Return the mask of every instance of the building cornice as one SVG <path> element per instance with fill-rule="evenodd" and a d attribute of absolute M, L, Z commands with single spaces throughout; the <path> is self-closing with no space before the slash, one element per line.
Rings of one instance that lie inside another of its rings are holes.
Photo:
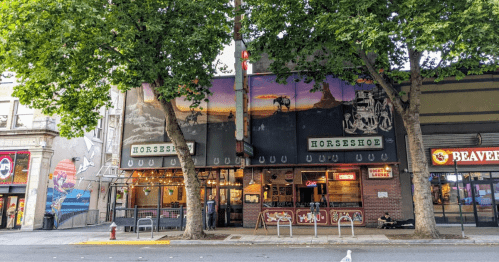
<path fill-rule="evenodd" d="M 12 137 L 19 136 L 37 136 L 44 135 L 53 136 L 51 137 L 59 136 L 59 132 L 53 130 L 47 129 L 12 129 L 8 130 L 0 130 L 0 136 L 14 136 Z"/>

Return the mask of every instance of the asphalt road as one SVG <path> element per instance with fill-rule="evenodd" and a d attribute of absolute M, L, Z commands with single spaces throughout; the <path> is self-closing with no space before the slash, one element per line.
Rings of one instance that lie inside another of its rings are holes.
<path fill-rule="evenodd" d="M 348 249 L 352 250 L 352 262 L 377 261 L 436 261 L 440 262 L 447 261 L 499 261 L 499 246 L 464 246 L 460 245 L 452 246 L 435 245 L 431 246 L 241 246 L 117 246 L 87 246 L 65 245 L 63 246 L 0 246 L 0 261 L 125 261 L 201 261 L 205 262 L 214 261 L 218 262 L 225 261 L 284 261 L 288 262 L 295 261 L 303 262 L 307 261 L 320 262 L 318 261 L 339 262 L 345 256 Z"/>

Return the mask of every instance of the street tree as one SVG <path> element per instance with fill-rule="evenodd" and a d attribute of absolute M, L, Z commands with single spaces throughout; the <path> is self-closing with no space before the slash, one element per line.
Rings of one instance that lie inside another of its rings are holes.
<path fill-rule="evenodd" d="M 21 84 L 15 87 L 14 94 L 24 104 L 40 109 L 47 115 L 57 114 L 60 118 L 59 128 L 61 136 L 69 138 L 82 136 L 95 127 L 99 118 L 99 108 L 111 106 L 109 89 L 113 85 L 123 92 L 139 87 L 144 83 L 150 83 L 156 101 L 166 118 L 166 132 L 176 148 L 183 173 L 187 197 L 187 225 L 183 236 L 190 240 L 204 237 L 200 198 L 200 183 L 183 134 L 178 124 L 171 100 L 183 96 L 196 107 L 211 94 L 209 88 L 218 64 L 214 62 L 224 46 L 230 43 L 232 23 L 231 18 L 232 8 L 228 0 L 201 0 L 197 1 L 183 0 L 81 0 L 75 1 L 53 0 L 3 0 L 0 6 L 0 57 L 1 70 L 14 71 Z M 138 94 L 144 93 L 138 88 Z"/>
<path fill-rule="evenodd" d="M 438 81 L 450 76 L 461 79 L 467 74 L 480 74 L 498 69 L 499 40 L 499 2 L 490 0 L 360 0 L 356 1 L 344 0 L 331 1 L 327 0 L 247 0 L 245 7 L 246 16 L 243 26 L 245 36 L 249 41 L 248 49 L 251 53 L 251 60 L 258 60 L 264 52 L 273 61 L 269 69 L 278 75 L 278 81 L 284 82 L 291 70 L 286 66 L 291 62 L 306 82 L 316 81 L 312 91 L 317 91 L 326 75 L 331 74 L 353 84 L 360 78 L 368 77 L 375 83 L 382 87 L 402 118 L 407 134 L 413 173 L 415 217 L 416 223 L 415 236 L 437 238 L 439 234 L 436 227 L 430 190 L 428 163 L 424 150 L 419 116 L 421 104 L 420 97 L 424 78 Z M 397 91 L 394 85 L 405 81 L 410 82 L 410 90 L 407 94 Z"/>

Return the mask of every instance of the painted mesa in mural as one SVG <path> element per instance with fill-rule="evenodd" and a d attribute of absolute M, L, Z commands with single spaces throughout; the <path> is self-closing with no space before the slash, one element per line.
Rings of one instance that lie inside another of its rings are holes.
<path fill-rule="evenodd" d="M 395 136 L 393 128 L 393 106 L 381 90 L 377 89 L 375 85 L 362 83 L 352 86 L 329 75 L 321 85 L 321 91 L 311 93 L 314 84 L 296 80 L 298 75 L 289 76 L 287 84 L 275 83 L 275 75 L 254 75 L 248 77 L 249 94 L 250 134 L 249 140 L 255 149 L 255 155 L 251 160 L 252 164 L 275 164 L 369 162 L 387 162 L 396 161 L 395 148 Z M 235 156 L 235 113 L 236 108 L 233 76 L 213 79 L 209 102 L 204 102 L 197 108 L 191 108 L 191 102 L 178 97 L 173 103 L 179 124 L 187 141 L 195 141 L 195 152 L 193 156 L 196 166 L 232 166 L 240 164 L 240 159 Z M 130 157 L 130 145 L 154 142 L 169 142 L 165 132 L 165 120 L 159 106 L 154 104 L 150 87 L 145 83 L 144 88 L 145 105 L 138 107 L 136 90 L 128 91 L 127 96 L 121 167 L 126 169 L 142 168 L 181 167 L 176 156 Z M 382 135 L 384 142 L 384 148 L 376 151 L 336 152 L 308 152 L 307 147 L 307 139 L 311 137 L 346 137 L 362 135 Z"/>

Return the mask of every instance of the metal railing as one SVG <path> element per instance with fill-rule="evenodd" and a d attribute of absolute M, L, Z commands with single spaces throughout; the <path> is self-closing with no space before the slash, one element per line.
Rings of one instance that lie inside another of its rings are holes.
<path fill-rule="evenodd" d="M 352 232 L 352 237 L 356 237 L 354 235 L 354 231 L 353 220 L 348 216 L 343 216 L 338 219 L 338 231 L 340 239 L 341 237 L 341 220 L 344 218 L 348 219 L 349 221 L 350 219 Z"/>
<path fill-rule="evenodd" d="M 186 223 L 186 210 L 184 207 L 176 208 L 139 208 L 136 206 L 133 208 L 116 208 L 113 213 L 113 220 L 118 226 L 133 227 L 135 232 L 137 229 L 136 225 L 139 219 L 146 218 L 153 220 L 153 225 L 159 233 L 160 228 L 177 228 L 181 230 L 185 227 Z M 203 209 L 202 213 L 203 219 L 203 225 L 207 226 L 206 225 L 205 213 Z"/>
<path fill-rule="evenodd" d="M 280 227 L 289 227 L 290 229 L 290 238 L 292 238 L 292 218 L 287 216 L 280 216 L 282 217 L 278 217 L 277 225 L 277 229 L 278 237 L 280 237 Z M 285 222 L 285 221 L 289 222 L 289 225 L 280 225 L 280 223 L 281 221 Z"/>
<path fill-rule="evenodd" d="M 153 220 L 150 218 L 141 218 L 137 220 L 137 226 L 136 226 L 138 230 L 137 231 L 137 239 L 139 239 L 139 236 L 140 228 L 151 228 L 151 238 L 153 238 Z M 140 224 L 141 221 L 149 221 L 149 224 Z"/>

